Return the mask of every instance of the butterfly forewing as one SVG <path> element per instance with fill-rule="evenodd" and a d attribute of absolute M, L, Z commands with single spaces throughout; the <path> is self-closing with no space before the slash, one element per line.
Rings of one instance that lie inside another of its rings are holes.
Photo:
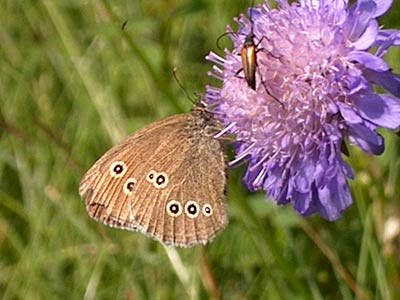
<path fill-rule="evenodd" d="M 86 195 L 86 204 L 89 215 L 111 226 L 140 231 L 166 244 L 178 246 L 188 246 L 209 241 L 215 234 L 227 225 L 227 217 L 224 205 L 226 177 L 224 154 L 221 144 L 206 132 L 207 121 L 202 113 L 176 115 L 154 123 L 133 134 L 111 149 L 100 158 L 81 180 L 80 191 L 81 196 Z"/>
<path fill-rule="evenodd" d="M 85 199 L 87 212 L 91 217 L 108 225 L 133 230 L 137 230 L 135 223 L 130 214 L 130 197 L 124 193 L 122 189 L 127 177 L 125 175 L 121 177 L 113 177 L 110 168 L 113 163 L 120 162 L 124 162 L 127 168 L 126 171 L 141 171 L 141 164 L 146 161 L 146 150 L 157 146 L 162 135 L 173 132 L 176 128 L 184 119 L 184 115 L 177 115 L 151 124 L 129 136 L 108 151 L 89 169 L 80 182 L 79 193 Z"/>

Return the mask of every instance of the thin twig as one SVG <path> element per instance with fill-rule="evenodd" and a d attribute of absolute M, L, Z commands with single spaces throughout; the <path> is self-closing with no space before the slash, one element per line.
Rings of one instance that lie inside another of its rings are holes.
<path fill-rule="evenodd" d="M 311 239 L 317 246 L 330 262 L 331 264 L 341 277 L 347 282 L 348 286 L 352 289 L 359 299 L 370 299 L 364 291 L 360 289 L 356 282 L 350 273 L 346 269 L 342 264 L 340 260 L 337 256 L 314 229 L 305 222 L 300 222 L 300 226 L 303 230 Z"/>
<path fill-rule="evenodd" d="M 209 300 L 219 300 L 221 299 L 221 295 L 220 291 L 218 287 L 218 283 L 214 274 L 210 260 L 209 260 L 207 251 L 205 247 L 201 247 L 200 252 L 201 250 L 201 258 L 199 267 L 200 277 L 206 290 L 207 290 L 210 296 Z"/>
<path fill-rule="evenodd" d="M 40 120 L 36 118 L 33 121 L 54 143 L 64 151 L 67 157 L 68 164 L 76 171 L 80 171 L 83 169 L 81 165 L 76 161 L 73 159 L 72 154 L 72 148 L 70 145 L 63 141 L 61 133 L 51 128 Z"/>
<path fill-rule="evenodd" d="M 189 295 L 190 299 L 195 299 L 195 291 L 191 287 L 191 283 L 192 281 L 190 272 L 186 266 L 184 265 L 178 252 L 177 252 L 175 248 L 163 245 L 167 255 L 176 274 Z"/>

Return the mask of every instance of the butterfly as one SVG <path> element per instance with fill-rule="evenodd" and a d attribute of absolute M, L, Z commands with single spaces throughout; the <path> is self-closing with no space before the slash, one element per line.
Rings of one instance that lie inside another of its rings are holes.
<path fill-rule="evenodd" d="M 223 143 L 214 137 L 222 128 L 221 124 L 207 108 L 207 106 L 200 97 L 190 113 L 174 115 L 153 123 L 132 134 L 110 149 L 89 169 L 80 182 L 79 193 L 84 200 L 88 214 L 93 218 L 109 226 L 135 231 L 139 231 L 167 245 L 184 247 L 207 243 L 229 223 L 225 206 L 226 190 L 226 161 Z"/>

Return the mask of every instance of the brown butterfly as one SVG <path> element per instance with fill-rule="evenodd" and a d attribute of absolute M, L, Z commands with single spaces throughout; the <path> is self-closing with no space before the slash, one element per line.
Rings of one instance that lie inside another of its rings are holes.
<path fill-rule="evenodd" d="M 222 142 L 213 137 L 221 130 L 221 125 L 207 109 L 205 103 L 200 99 L 195 105 L 190 113 L 174 115 L 151 124 L 132 134 L 104 154 L 88 171 L 80 182 L 79 193 L 85 199 L 87 212 L 91 217 L 110 226 L 141 232 L 167 245 L 186 247 L 200 243 L 205 244 L 229 224 L 224 202 L 226 182 L 226 163 Z"/>

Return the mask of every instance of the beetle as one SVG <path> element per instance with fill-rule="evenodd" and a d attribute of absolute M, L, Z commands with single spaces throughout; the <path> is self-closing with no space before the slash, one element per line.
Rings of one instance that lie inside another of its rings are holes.
<path fill-rule="evenodd" d="M 266 36 L 263 36 L 256 45 L 255 39 L 256 37 L 253 30 L 254 26 L 252 16 L 253 10 L 251 9 L 249 17 L 250 17 L 251 26 L 250 31 L 245 37 L 240 53 L 242 68 L 237 71 L 235 75 L 236 76 L 243 71 L 244 77 L 248 86 L 255 91 L 256 89 L 256 72 L 258 71 L 257 66 L 257 52 L 262 51 L 268 51 L 262 48 L 257 48 Z M 271 93 L 268 88 L 265 84 L 261 77 L 259 72 L 260 79 L 261 78 L 261 82 L 265 89 L 268 95 L 269 95 L 275 100 L 283 106 L 282 102 L 273 95 Z M 220 50 L 219 41 L 224 35 L 231 34 L 234 32 L 226 32 L 220 36 L 217 40 L 217 46 Z M 253 0 L 251 7 L 252 9 L 254 6 L 254 0 Z M 276 57 L 271 54 L 271 56 Z"/>
<path fill-rule="evenodd" d="M 237 74 L 243 71 L 245 79 L 248 85 L 254 90 L 256 90 L 256 77 L 257 55 L 257 46 L 254 41 L 255 36 L 253 32 L 253 28 L 251 28 L 251 31 L 246 37 L 241 50 L 240 53 L 242 64 L 242 69 L 237 72 Z"/>

